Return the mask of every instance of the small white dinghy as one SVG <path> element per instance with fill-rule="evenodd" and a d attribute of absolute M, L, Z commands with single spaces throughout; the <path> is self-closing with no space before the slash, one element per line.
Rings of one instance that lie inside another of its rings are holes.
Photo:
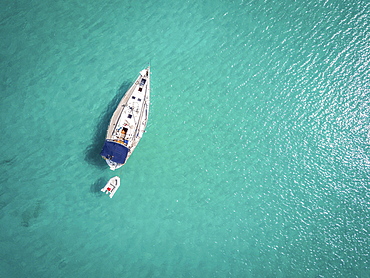
<path fill-rule="evenodd" d="M 101 191 L 107 193 L 105 194 L 110 194 L 109 197 L 112 198 L 116 192 L 117 190 L 120 186 L 120 178 L 118 176 L 114 176 L 116 177 L 111 178 L 105 186 L 101 190 Z"/>

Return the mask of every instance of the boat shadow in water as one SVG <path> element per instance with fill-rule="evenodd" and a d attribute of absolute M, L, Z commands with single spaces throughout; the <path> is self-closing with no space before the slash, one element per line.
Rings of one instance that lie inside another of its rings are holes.
<path fill-rule="evenodd" d="M 95 194 L 100 197 L 104 195 L 99 193 L 101 193 L 101 189 L 105 186 L 106 182 L 107 181 L 103 178 L 100 178 L 96 180 L 90 187 L 90 192 L 94 194 Z"/>
<path fill-rule="evenodd" d="M 117 91 L 115 97 L 111 100 L 109 104 L 105 110 L 100 116 L 95 129 L 94 136 L 92 141 L 93 143 L 86 148 L 85 153 L 85 161 L 90 164 L 100 168 L 104 168 L 108 167 L 104 159 L 100 155 L 105 139 L 108 126 L 113 113 L 121 100 L 125 93 L 129 88 L 132 84 L 128 82 L 124 82 Z"/>

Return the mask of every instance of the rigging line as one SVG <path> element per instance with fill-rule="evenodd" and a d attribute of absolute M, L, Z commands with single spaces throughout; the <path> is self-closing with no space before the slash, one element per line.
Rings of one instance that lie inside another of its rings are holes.
<path fill-rule="evenodd" d="M 135 105 L 131 106 L 130 105 L 131 112 L 135 125 L 137 125 L 137 123 L 134 111 L 134 107 L 133 106 Z"/>

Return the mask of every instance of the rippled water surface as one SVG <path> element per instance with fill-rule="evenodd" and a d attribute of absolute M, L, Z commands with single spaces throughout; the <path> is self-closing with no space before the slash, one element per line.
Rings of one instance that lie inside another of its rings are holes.
<path fill-rule="evenodd" d="M 279 1 L 174 1 L 108 1 L 49 2 L 37 1 L 1 1 L 0 6 L 0 114 L 2 139 L 0 162 L 0 277 L 370 277 L 369 261 L 370 96 L 370 5 L 368 1 L 327 0 Z M 109 119 L 117 103 L 138 73 L 150 62 L 152 70 L 152 103 L 147 132 L 127 164 L 116 172 L 111 172 L 99 155 Z M 117 174 L 121 177 L 122 185 L 112 200 L 99 191 L 110 177 Z"/>

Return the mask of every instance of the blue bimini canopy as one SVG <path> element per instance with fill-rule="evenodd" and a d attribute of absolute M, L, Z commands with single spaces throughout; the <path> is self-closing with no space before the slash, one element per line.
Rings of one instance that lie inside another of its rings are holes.
<path fill-rule="evenodd" d="M 103 157 L 112 161 L 120 164 L 124 164 L 126 160 L 127 155 L 129 151 L 130 150 L 126 147 L 118 143 L 111 141 L 105 141 L 103 148 L 100 154 Z"/>

